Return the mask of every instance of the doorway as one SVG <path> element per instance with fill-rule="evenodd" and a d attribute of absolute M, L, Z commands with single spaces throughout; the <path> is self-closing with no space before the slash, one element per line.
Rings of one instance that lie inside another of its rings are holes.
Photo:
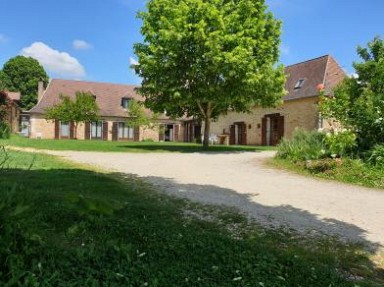
<path fill-rule="evenodd" d="M 284 116 L 283 116 L 278 113 L 279 114 L 275 114 L 265 115 L 262 119 L 262 145 L 269 146 L 274 146 L 278 144 L 281 139 L 284 135 Z"/>
<path fill-rule="evenodd" d="M 237 122 L 230 126 L 230 145 L 246 145 L 247 143 L 247 127 L 245 123 L 246 122 Z"/>

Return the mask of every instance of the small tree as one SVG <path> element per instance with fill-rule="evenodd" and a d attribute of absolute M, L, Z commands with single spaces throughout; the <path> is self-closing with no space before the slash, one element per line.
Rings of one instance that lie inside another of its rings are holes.
<path fill-rule="evenodd" d="M 211 121 L 230 111 L 239 112 L 249 112 L 254 105 L 272 106 L 280 102 L 284 92 L 285 74 L 282 66 L 275 67 L 279 57 L 280 31 L 280 24 L 267 9 L 263 0 L 236 0 L 232 1 L 222 0 L 209 1 L 193 0 L 149 0 L 147 6 L 147 11 L 140 13 L 139 17 L 143 20 L 142 33 L 144 37 L 144 43 L 134 44 L 139 64 L 135 66 L 136 73 L 143 79 L 139 91 L 145 98 L 145 105 L 156 112 L 162 113 L 166 110 L 168 116 L 175 117 L 188 116 L 204 121 L 204 146 L 208 147 Z"/>
<path fill-rule="evenodd" d="M 359 146 L 362 149 L 368 149 L 376 144 L 384 143 L 384 41 L 377 37 L 369 43 L 367 48 L 357 47 L 357 54 L 362 58 L 363 62 L 353 64 L 358 77 L 349 78 L 345 79 L 334 91 L 334 97 L 323 97 L 321 105 L 322 114 L 327 117 L 337 119 L 345 128 L 351 128 L 357 133 Z"/>
<path fill-rule="evenodd" d="M 130 100 L 128 112 L 129 119 L 127 123 L 128 123 L 129 126 L 134 127 L 141 127 L 147 129 L 153 129 L 156 125 L 156 123 L 158 116 L 156 113 L 153 113 L 149 114 L 145 111 L 144 104 L 141 102 L 133 100 Z"/>
<path fill-rule="evenodd" d="M 85 92 L 76 92 L 75 100 L 73 100 L 68 96 L 60 95 L 61 102 L 53 106 L 46 109 L 45 119 L 50 120 L 59 120 L 65 122 L 74 122 L 74 131 L 75 139 L 77 136 L 77 127 L 80 122 L 84 122 L 97 121 L 99 118 L 99 109 L 94 97 L 92 94 Z"/>

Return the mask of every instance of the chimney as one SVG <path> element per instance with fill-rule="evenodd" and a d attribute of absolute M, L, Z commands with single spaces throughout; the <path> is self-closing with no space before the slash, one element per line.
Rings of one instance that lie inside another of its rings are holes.
<path fill-rule="evenodd" d="M 45 91 L 44 86 L 44 82 L 40 80 L 38 83 L 38 102 L 40 102 Z"/>

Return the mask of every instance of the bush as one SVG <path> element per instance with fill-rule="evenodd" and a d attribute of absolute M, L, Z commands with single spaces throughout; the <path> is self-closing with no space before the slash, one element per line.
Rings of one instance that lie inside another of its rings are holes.
<path fill-rule="evenodd" d="M 325 134 L 320 132 L 314 131 L 309 132 L 301 129 L 298 129 L 294 131 L 292 139 L 283 138 L 278 146 L 278 150 L 277 155 L 278 158 L 287 159 L 293 161 L 314 160 L 322 158 L 326 156 L 326 148 L 324 142 Z"/>
<path fill-rule="evenodd" d="M 329 152 L 333 158 L 340 157 L 340 158 L 346 155 L 351 153 L 356 145 L 356 135 L 351 131 L 347 130 L 343 130 L 339 132 L 338 131 L 334 131 L 327 133 L 325 139 L 325 143 L 329 151 Z"/>
<path fill-rule="evenodd" d="M 377 166 L 384 167 L 384 144 L 380 145 L 377 145 L 372 149 L 371 154 L 368 160 L 369 163 L 375 166 Z"/>
<path fill-rule="evenodd" d="M 0 122 L 0 139 L 6 139 L 10 138 L 11 131 L 9 126 L 8 124 L 4 122 Z"/>

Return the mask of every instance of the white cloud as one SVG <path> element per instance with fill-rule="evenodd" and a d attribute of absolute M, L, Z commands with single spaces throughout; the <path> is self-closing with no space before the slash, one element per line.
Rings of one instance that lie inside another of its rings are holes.
<path fill-rule="evenodd" d="M 132 57 L 129 58 L 130 65 L 139 65 L 139 62 L 135 59 Z"/>
<path fill-rule="evenodd" d="M 84 67 L 80 64 L 78 60 L 67 53 L 56 50 L 41 42 L 35 42 L 30 46 L 22 49 L 21 55 L 34 58 L 39 61 L 39 62 L 47 71 L 52 73 L 57 76 L 62 77 L 68 78 L 79 79 L 85 77 L 85 71 Z"/>
<path fill-rule="evenodd" d="M 93 46 L 89 43 L 85 42 L 87 41 L 81 40 L 74 40 L 73 43 L 73 48 L 77 50 L 88 50 L 93 48 Z"/>
<path fill-rule="evenodd" d="M 7 42 L 8 40 L 8 39 L 4 34 L 0 34 L 0 44 L 3 43 Z"/>

